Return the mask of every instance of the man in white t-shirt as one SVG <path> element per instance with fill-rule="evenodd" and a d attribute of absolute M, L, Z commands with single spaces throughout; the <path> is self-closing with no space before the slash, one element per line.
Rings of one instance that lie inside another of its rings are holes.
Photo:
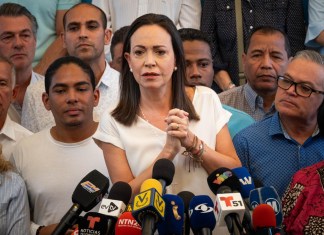
<path fill-rule="evenodd" d="M 23 138 L 32 134 L 32 133 L 15 122 L 11 120 L 8 114 L 8 110 L 14 95 L 14 91 L 13 89 L 15 85 L 15 71 L 12 64 L 8 61 L 0 57 L 0 143 L 3 147 L 2 149 L 5 160 L 8 160 L 16 144 Z"/>
<path fill-rule="evenodd" d="M 15 93 L 12 105 L 9 110 L 9 115 L 11 119 L 19 123 L 20 123 L 21 113 L 24 97 L 27 87 L 31 84 L 44 79 L 42 75 L 33 72 L 32 63 L 35 55 L 36 47 L 36 36 L 38 25 L 35 17 L 24 7 L 18 4 L 12 3 L 5 3 L 0 6 L 0 55 L 10 61 L 15 66 L 16 74 L 16 78 Z"/>
<path fill-rule="evenodd" d="M 75 188 L 78 183 L 86 174 L 95 169 L 108 177 L 108 172 L 104 160 L 103 154 L 101 150 L 95 143 L 92 137 L 97 128 L 98 123 L 93 120 L 93 108 L 98 105 L 99 99 L 99 92 L 95 85 L 95 76 L 90 66 L 78 58 L 69 56 L 60 58 L 50 65 L 45 75 L 45 92 L 42 97 L 43 102 L 46 109 L 51 111 L 54 117 L 55 123 L 51 128 L 43 130 L 21 141 L 16 147 L 12 155 L 12 161 L 15 165 L 19 173 L 25 181 L 29 198 L 31 213 L 31 234 L 51 234 L 55 228 L 57 224 L 72 205 L 71 197 Z"/>
<path fill-rule="evenodd" d="M 110 43 L 111 31 L 106 29 L 107 21 L 105 14 L 101 9 L 91 4 L 82 3 L 74 6 L 66 12 L 63 19 L 64 27 L 64 32 L 62 36 L 63 43 L 67 50 L 69 55 L 77 57 L 81 59 L 91 67 L 95 75 L 96 81 L 96 86 L 100 92 L 100 98 L 98 106 L 94 109 L 94 120 L 98 121 L 103 111 L 107 109 L 109 106 L 114 105 L 119 98 L 119 73 L 110 67 L 108 63 L 105 59 L 104 50 L 104 45 Z M 44 91 L 44 82 L 39 82 L 27 88 L 22 115 L 22 125 L 33 132 L 37 132 L 54 124 L 53 115 L 42 106 L 41 96 Z"/>

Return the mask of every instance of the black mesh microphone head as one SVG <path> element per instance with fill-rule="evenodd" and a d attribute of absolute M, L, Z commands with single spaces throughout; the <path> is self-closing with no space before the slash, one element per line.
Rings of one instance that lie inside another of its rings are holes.
<path fill-rule="evenodd" d="M 224 168 L 219 168 L 210 174 L 207 179 L 208 184 L 211 190 L 214 194 L 220 193 L 221 189 L 221 187 L 226 186 L 228 186 L 233 191 L 239 191 L 241 190 L 241 186 L 238 178 L 237 177 L 230 169 L 223 167 Z"/>
<path fill-rule="evenodd" d="M 129 202 L 132 194 L 132 190 L 129 184 L 125 182 L 120 181 L 115 183 L 114 183 L 109 193 L 108 198 L 109 199 L 122 201 L 126 206 Z"/>
<path fill-rule="evenodd" d="M 167 159 L 163 158 L 156 161 L 153 167 L 152 176 L 153 179 L 159 180 L 161 179 L 165 181 L 167 186 L 171 184 L 175 173 L 175 168 L 173 162 Z"/>
<path fill-rule="evenodd" d="M 84 177 L 77 186 L 72 195 L 72 202 L 76 204 L 80 205 L 81 209 L 86 212 L 90 210 L 94 207 L 100 202 L 107 191 L 109 186 L 109 179 L 98 171 L 97 170 L 93 170 Z"/>
<path fill-rule="evenodd" d="M 191 200 L 195 195 L 192 192 L 188 191 L 180 191 L 182 192 L 178 193 L 178 196 L 181 197 L 184 203 L 184 207 L 185 213 L 187 213 L 189 209 L 189 205 Z"/>

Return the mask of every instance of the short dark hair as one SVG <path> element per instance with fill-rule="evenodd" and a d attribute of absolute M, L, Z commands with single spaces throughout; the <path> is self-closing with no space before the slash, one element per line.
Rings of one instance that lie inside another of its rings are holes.
<path fill-rule="evenodd" d="M 107 28 L 107 18 L 105 12 L 100 8 L 94 5 L 89 3 L 82 2 L 77 4 L 76 4 L 70 8 L 70 9 L 66 11 L 63 17 L 63 25 L 65 30 L 66 22 L 66 18 L 68 13 L 73 9 L 81 5 L 88 5 L 86 6 L 92 7 L 96 9 L 100 12 L 100 16 L 104 30 Z"/>
<path fill-rule="evenodd" d="M 192 28 L 181 28 L 183 29 L 179 29 L 178 31 L 180 35 L 182 42 L 187 41 L 192 41 L 196 40 L 198 41 L 202 41 L 208 44 L 211 49 L 211 42 L 205 33 L 200 30 L 199 30 Z"/>
<path fill-rule="evenodd" d="M 250 34 L 250 35 L 245 45 L 244 53 L 245 52 L 246 54 L 250 45 L 251 39 L 254 34 L 258 32 L 266 35 L 271 35 L 277 33 L 281 33 L 284 38 L 285 44 L 285 48 L 288 58 L 291 57 L 291 49 L 289 40 L 287 34 L 280 29 L 272 26 L 259 26 L 255 28 L 254 28 Z"/>
<path fill-rule="evenodd" d="M 189 120 L 199 120 L 199 117 L 195 110 L 193 105 L 185 91 L 186 77 L 186 68 L 183 48 L 181 39 L 175 25 L 167 16 L 150 13 L 137 18 L 131 25 L 128 31 L 124 41 L 123 54 L 130 53 L 131 47 L 131 38 L 138 29 L 144 26 L 156 25 L 162 28 L 170 35 L 176 63 L 177 70 L 172 73 L 172 101 L 171 108 L 178 108 L 184 110 L 189 113 Z M 140 95 L 140 90 L 139 85 L 136 81 L 125 57 L 123 57 L 122 60 L 121 83 L 121 92 L 119 102 L 116 108 L 111 113 L 114 118 L 119 122 L 127 126 L 132 125 L 137 119 L 137 113 L 139 109 Z"/>
<path fill-rule="evenodd" d="M 76 57 L 72 56 L 66 56 L 58 59 L 53 62 L 48 68 L 45 74 L 45 90 L 47 94 L 49 94 L 49 90 L 52 82 L 52 79 L 58 69 L 64 65 L 69 64 L 74 64 L 80 67 L 89 77 L 93 90 L 95 89 L 95 76 L 93 72 L 93 71 L 89 65 L 80 59 Z"/>
<path fill-rule="evenodd" d="M 30 20 L 32 27 L 32 31 L 35 37 L 36 37 L 37 32 L 38 28 L 38 24 L 36 19 L 34 15 L 33 16 L 29 10 L 28 12 L 28 9 L 21 5 L 14 3 L 5 3 L 0 6 L 0 16 L 11 17 L 25 16 Z"/>
<path fill-rule="evenodd" d="M 115 46 L 119 43 L 123 43 L 125 36 L 129 28 L 129 26 L 124 26 L 119 29 L 114 32 L 111 42 L 110 49 L 112 59 L 114 59 L 114 50 Z"/>

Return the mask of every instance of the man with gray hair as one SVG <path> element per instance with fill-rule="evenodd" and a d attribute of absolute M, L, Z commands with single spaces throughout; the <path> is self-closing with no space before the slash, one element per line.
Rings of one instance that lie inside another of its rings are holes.
<path fill-rule="evenodd" d="M 8 160 L 14 148 L 18 141 L 24 137 L 31 135 L 31 132 L 21 126 L 15 122 L 12 121 L 8 114 L 8 110 L 14 95 L 15 78 L 15 74 L 13 66 L 10 62 L 0 57 L 0 143 L 3 147 L 2 152 L 3 150 L 3 155 L 6 160 Z"/>
<path fill-rule="evenodd" d="M 23 102 L 26 90 L 29 85 L 30 84 L 44 79 L 42 75 L 33 72 L 32 63 L 35 55 L 36 47 L 36 36 L 38 25 L 35 17 L 24 7 L 18 4 L 12 3 L 5 3 L 0 6 L 0 56 L 1 56 L 9 61 L 14 65 L 16 72 L 16 80 L 15 93 L 12 105 L 9 110 L 9 114 L 12 119 L 20 124 L 20 119 Z"/>
<path fill-rule="evenodd" d="M 236 135 L 233 141 L 238 155 L 243 164 L 249 171 L 253 178 L 257 179 L 262 182 L 265 186 L 274 186 L 277 190 L 281 198 L 294 173 L 303 168 L 324 160 L 324 137 L 319 134 L 317 115 L 320 107 L 324 99 L 324 61 L 321 55 L 315 51 L 305 50 L 297 53 L 294 58 L 290 61 L 284 75 L 278 76 L 277 80 L 278 88 L 275 98 L 275 106 L 277 111 L 274 115 L 252 125 Z"/>

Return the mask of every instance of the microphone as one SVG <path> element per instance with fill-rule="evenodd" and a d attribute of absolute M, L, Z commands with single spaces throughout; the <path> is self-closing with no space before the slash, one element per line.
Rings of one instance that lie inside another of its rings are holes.
<path fill-rule="evenodd" d="M 134 197 L 133 207 L 132 214 L 142 227 L 142 234 L 145 235 L 149 234 L 149 235 L 153 234 L 156 229 L 156 225 L 158 221 L 164 220 L 165 212 L 165 203 L 161 195 L 162 191 L 162 186 L 158 180 L 152 179 L 147 179 L 142 183 L 139 194 Z"/>
<path fill-rule="evenodd" d="M 191 228 L 195 235 L 211 235 L 213 230 L 214 229 L 216 225 L 216 221 L 214 213 L 214 205 L 210 197 L 206 195 L 200 195 L 198 196 L 194 196 L 190 202 L 189 208 L 190 218 L 190 224 Z"/>
<path fill-rule="evenodd" d="M 190 228 L 189 211 L 189 206 L 191 199 L 195 196 L 192 192 L 188 191 L 183 191 L 179 193 L 178 192 L 178 196 L 183 199 L 184 205 L 184 228 L 183 226 L 184 233 L 182 234 L 186 235 L 189 235 L 190 233 Z"/>
<path fill-rule="evenodd" d="M 124 212 L 118 219 L 116 223 L 115 230 L 115 235 L 124 235 L 128 234 L 135 235 L 140 235 L 142 234 L 142 230 L 140 225 L 138 223 L 133 217 L 131 212 Z"/>
<path fill-rule="evenodd" d="M 261 204 L 257 206 L 256 206 L 253 212 L 252 216 L 253 226 L 256 232 L 256 234 L 261 235 L 270 235 L 275 234 L 276 222 L 276 217 L 275 213 L 273 209 L 270 205 L 266 204 Z"/>
<path fill-rule="evenodd" d="M 130 199 L 132 194 L 132 190 L 128 183 L 120 181 L 113 184 L 113 185 L 109 193 L 108 198 L 108 199 L 103 198 L 99 209 L 99 213 L 100 213 L 107 216 L 107 230 L 106 234 L 113 234 L 115 224 L 118 218 L 125 210 L 126 206 L 128 203 Z"/>
<path fill-rule="evenodd" d="M 183 235 L 184 215 L 184 203 L 182 199 L 179 196 L 170 194 L 166 194 L 162 196 L 162 197 L 166 205 L 165 214 L 165 220 L 158 224 L 158 231 L 159 235 Z"/>
<path fill-rule="evenodd" d="M 253 233 L 253 228 L 252 224 L 251 213 L 252 209 L 249 203 L 249 199 L 250 191 L 256 188 L 253 180 L 250 174 L 246 168 L 244 167 L 239 167 L 237 168 L 232 169 L 232 172 L 238 177 L 240 184 L 241 188 L 240 192 L 242 196 L 244 201 L 244 205 L 246 209 L 243 217 L 242 224 L 245 230 L 251 232 L 249 233 Z"/>
<path fill-rule="evenodd" d="M 244 167 L 240 167 L 232 169 L 232 171 L 237 177 L 239 181 L 241 186 L 241 190 L 240 192 L 243 198 L 244 199 L 248 199 L 250 194 L 250 191 L 254 189 L 255 189 L 254 181 L 253 180 L 250 174 L 246 168 Z"/>
<path fill-rule="evenodd" d="M 255 207 L 261 204 L 266 204 L 270 205 L 273 209 L 275 213 L 276 217 L 276 223 L 277 227 L 280 227 L 282 223 L 283 217 L 281 202 L 280 198 L 277 192 L 273 186 L 267 186 L 255 189 L 250 192 L 250 204 L 252 208 L 257 208 Z"/>
<path fill-rule="evenodd" d="M 227 168 L 219 168 L 209 175 L 207 179 L 208 184 L 211 190 L 216 194 L 215 207 L 216 218 L 219 222 L 219 226 L 227 226 L 228 230 L 231 234 L 240 234 L 243 232 L 242 221 L 246 210 L 245 209 L 244 202 L 240 193 L 237 193 L 241 188 L 239 180 L 235 174 L 231 170 Z"/>
<path fill-rule="evenodd" d="M 101 234 L 105 234 L 105 233 L 107 229 L 107 221 L 108 223 L 107 217 L 99 213 L 95 212 L 89 212 L 86 214 L 80 219 L 78 229 L 78 235 L 86 235 Z"/>
<path fill-rule="evenodd" d="M 107 191 L 109 186 L 109 179 L 98 171 L 97 170 L 93 170 L 84 177 L 79 183 L 74 191 L 72 195 L 72 199 L 73 205 L 63 217 L 51 235 L 58 235 L 63 234 L 76 223 L 77 220 L 82 211 L 86 211 L 86 212 L 90 210 L 97 205 L 99 201 L 101 201 L 104 195 Z"/>
<path fill-rule="evenodd" d="M 152 178 L 157 180 L 161 183 L 163 191 L 162 190 L 162 195 L 165 194 L 166 186 L 170 185 L 172 182 L 175 172 L 175 167 L 172 161 L 168 160 L 168 159 L 163 158 L 156 161 L 153 167 L 152 174 Z"/>

